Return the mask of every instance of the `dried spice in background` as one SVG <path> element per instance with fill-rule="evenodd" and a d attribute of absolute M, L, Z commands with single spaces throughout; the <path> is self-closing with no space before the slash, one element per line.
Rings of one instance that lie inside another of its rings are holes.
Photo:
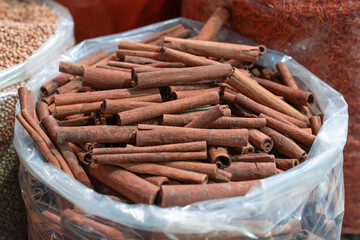
<path fill-rule="evenodd" d="M 346 208 L 343 229 L 344 233 L 359 233 L 360 218 L 359 203 L 360 184 L 358 182 L 356 173 L 360 171 L 360 164 L 356 159 L 360 154 L 360 143 L 359 139 L 360 129 L 360 96 L 360 79 L 359 75 L 360 55 L 359 33 L 360 15 L 360 2 L 339 0 L 329 1 L 301 0 L 288 1 L 278 0 L 256 0 L 252 1 L 240 0 L 235 1 L 229 0 L 214 1 L 206 0 L 183 0 L 182 7 L 182 13 L 183 17 L 205 22 L 217 7 L 225 6 L 230 10 L 232 17 L 225 25 L 240 34 L 260 44 L 264 44 L 268 47 L 285 53 L 294 58 L 312 72 L 344 95 L 349 107 L 350 120 L 348 141 L 344 151 L 345 158 L 344 165 L 345 184 L 347 196 L 345 204 Z"/>

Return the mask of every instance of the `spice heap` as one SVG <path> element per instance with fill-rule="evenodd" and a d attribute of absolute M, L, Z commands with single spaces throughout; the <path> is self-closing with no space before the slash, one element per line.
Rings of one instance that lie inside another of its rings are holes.
<path fill-rule="evenodd" d="M 8 1 L 0 0 L 0 71 L 27 60 L 55 31 L 57 23 L 57 16 L 49 7 L 43 4 L 41 5 L 33 3 L 27 3 L 15 1 Z"/>
<path fill-rule="evenodd" d="M 33 92 L 23 88 L 19 89 L 21 112 L 16 117 L 33 139 L 46 160 L 87 186 L 116 200 L 131 203 L 157 204 L 162 207 L 183 206 L 200 201 L 245 195 L 251 187 L 257 185 L 261 179 L 282 173 L 304 161 L 322 123 L 322 115 L 314 117 L 308 107 L 316 101 L 314 95 L 299 88 L 284 63 L 277 63 L 277 71 L 261 67 L 256 64 L 260 56 L 266 52 L 266 46 L 252 46 L 215 42 L 217 33 L 226 19 L 226 9 L 216 10 L 196 39 L 185 39 L 169 36 L 165 31 L 155 36 L 151 43 L 120 42 L 116 53 L 109 54 L 100 50 L 78 63 L 60 62 L 59 68 L 62 73 L 49 81 L 40 88 L 45 97 L 34 105 Z M 58 215 L 50 217 L 56 225 L 64 218 L 83 228 L 87 223 L 68 209 Z M 289 226 L 291 235 L 299 233 L 297 227 Z M 112 236 L 110 232 L 102 228 L 105 235 Z M 43 211 L 44 216 L 50 213 Z"/>

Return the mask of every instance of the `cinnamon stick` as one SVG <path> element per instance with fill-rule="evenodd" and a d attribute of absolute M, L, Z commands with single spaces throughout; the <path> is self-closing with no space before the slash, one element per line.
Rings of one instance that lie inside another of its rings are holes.
<path fill-rule="evenodd" d="M 266 153 L 270 152 L 272 150 L 273 146 L 273 140 L 268 136 L 260 131 L 256 129 L 249 129 L 249 141 L 260 149 Z"/>
<path fill-rule="evenodd" d="M 309 118 L 310 125 L 312 130 L 312 134 L 315 135 L 317 135 L 321 127 L 321 118 L 318 116 L 313 116 Z"/>
<path fill-rule="evenodd" d="M 80 117 L 73 119 L 58 121 L 58 125 L 62 127 L 78 126 L 93 125 L 95 124 L 95 117 L 93 115 L 89 115 L 91 116 Z"/>
<path fill-rule="evenodd" d="M 125 146 L 127 147 L 119 148 L 95 148 L 93 149 L 93 153 L 94 155 L 105 154 L 111 154 L 134 153 L 145 153 L 168 152 L 194 152 L 199 151 L 201 152 L 206 151 L 206 142 L 204 141 L 196 141 L 198 142 L 181 143 L 162 145 L 154 146 L 142 147 L 138 147 L 130 145 Z"/>
<path fill-rule="evenodd" d="M 58 88 L 57 87 L 56 93 L 60 94 L 64 94 L 69 92 L 75 89 L 82 87 L 82 77 L 77 77 L 73 80 L 72 80 Z"/>
<path fill-rule="evenodd" d="M 209 150 L 209 159 L 211 163 L 215 164 L 220 168 L 226 168 L 230 166 L 231 164 L 231 159 L 228 153 L 226 148 L 220 147 L 211 147 Z"/>
<path fill-rule="evenodd" d="M 238 182 L 222 183 L 218 183 L 203 185 L 165 185 L 161 186 L 160 199 L 159 205 L 164 208 L 174 206 L 185 206 L 189 204 L 201 201 L 208 200 L 241 196 L 245 195 L 250 189 L 252 187 L 257 185 L 258 181 L 253 181 Z"/>
<path fill-rule="evenodd" d="M 44 118 L 49 116 L 50 115 L 49 112 L 48 106 L 45 102 L 39 101 L 36 104 L 36 110 L 39 121 L 42 121 Z"/>
<path fill-rule="evenodd" d="M 254 163 L 250 162 L 233 162 L 230 167 L 226 168 L 225 172 L 226 171 L 232 173 L 231 181 L 246 181 L 250 180 L 261 179 L 272 176 L 276 174 L 276 167 L 275 163 L 271 162 L 258 162 Z"/>
<path fill-rule="evenodd" d="M 148 174 L 161 176 L 165 176 L 172 179 L 177 180 L 188 183 L 194 183 L 203 184 L 207 183 L 208 177 L 207 179 L 207 175 L 199 173 L 188 171 L 167 166 L 149 163 L 133 164 L 135 163 L 123 163 L 119 165 L 129 171 L 142 174 Z"/>
<path fill-rule="evenodd" d="M 61 119 L 67 116 L 78 114 L 86 114 L 94 112 L 98 112 L 100 111 L 100 107 L 102 103 L 103 102 L 93 102 L 91 103 L 84 103 L 67 105 L 59 106 L 55 106 L 56 116 L 57 118 Z"/>
<path fill-rule="evenodd" d="M 276 166 L 277 168 L 285 171 L 290 169 L 300 164 L 299 160 L 297 159 L 286 159 L 276 158 L 275 160 Z"/>
<path fill-rule="evenodd" d="M 132 100 L 122 99 L 120 100 L 104 100 L 101 104 L 100 109 L 101 113 L 106 114 L 113 114 L 129 110 L 147 106 L 150 106 L 157 103 L 152 102 L 138 101 L 131 99 Z M 157 96 L 159 95 L 154 95 Z"/>
<path fill-rule="evenodd" d="M 219 92 L 220 95 L 222 90 L 220 87 L 215 87 L 213 88 L 201 89 L 197 90 L 179 91 L 173 91 L 171 94 L 171 98 L 175 100 L 178 99 L 184 98 L 197 95 L 200 94 L 207 93 L 205 92 L 215 91 Z"/>
<path fill-rule="evenodd" d="M 106 185 L 117 191 L 131 200 L 136 203 L 140 203 L 153 204 L 155 199 L 158 194 L 160 188 L 128 171 L 121 169 L 117 167 L 108 165 L 90 164 L 87 168 L 88 172 L 90 175 Z"/>
<path fill-rule="evenodd" d="M 88 151 L 83 150 L 82 148 L 77 145 L 76 145 L 72 143 L 68 143 L 68 144 L 79 160 L 81 162 L 86 165 L 88 165 L 93 162 L 94 162 L 92 154 Z"/>
<path fill-rule="evenodd" d="M 195 39 L 200 40 L 209 40 L 209 41 L 214 39 L 224 23 L 229 19 L 230 15 L 229 11 L 226 8 L 222 7 L 218 7 L 213 13 L 202 28 L 198 35 L 197 35 Z"/>
<path fill-rule="evenodd" d="M 143 131 L 141 130 L 137 131 L 136 142 L 136 146 L 144 146 L 164 144 L 172 143 L 176 143 L 198 141 L 206 141 L 208 145 L 213 146 L 221 146 L 238 147 L 246 145 L 248 141 L 248 130 L 244 129 L 200 129 L 190 128 L 172 127 L 168 127 L 148 125 L 138 125 L 139 130 L 141 127 L 152 129 Z"/>
<path fill-rule="evenodd" d="M 209 104 L 217 104 L 219 101 L 219 94 L 216 92 L 211 92 L 200 95 L 182 99 L 166 102 L 143 107 L 122 112 L 118 114 L 118 123 L 121 125 L 127 125 L 133 123 L 139 122 L 157 117 L 167 113 L 173 113 L 178 112 L 197 107 L 202 106 Z"/>
<path fill-rule="evenodd" d="M 151 176 L 143 176 L 144 179 L 149 182 L 157 186 L 160 186 L 164 184 L 169 184 L 170 182 L 170 181 L 167 177 L 161 176 L 153 176 L 149 175 Z"/>
<path fill-rule="evenodd" d="M 250 153 L 252 154 L 236 155 L 232 155 L 231 158 L 232 162 L 275 162 L 275 157 L 274 155 L 270 155 L 266 153 Z"/>
<path fill-rule="evenodd" d="M 197 116 L 190 122 L 188 123 L 183 127 L 188 128 L 205 128 L 215 121 L 216 120 L 225 115 L 224 111 L 217 103 L 217 105 L 209 110 L 206 111 L 198 116 Z"/>

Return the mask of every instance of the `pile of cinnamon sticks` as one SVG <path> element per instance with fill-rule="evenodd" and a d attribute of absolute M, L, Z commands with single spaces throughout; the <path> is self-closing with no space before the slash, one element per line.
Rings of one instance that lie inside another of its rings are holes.
<path fill-rule="evenodd" d="M 17 118 L 35 142 L 46 160 L 88 186 L 117 200 L 132 203 L 158 204 L 162 207 L 183 206 L 200 201 L 245 195 L 261 179 L 281 173 L 304 161 L 322 124 L 323 115 L 313 116 L 309 108 L 315 101 L 314 94 L 300 89 L 284 63 L 277 63 L 277 72 L 272 69 L 259 67 L 256 62 L 267 49 L 263 46 L 251 46 L 213 41 L 226 16 L 221 18 L 222 23 L 212 27 L 210 20 L 205 26 L 207 33 L 192 39 L 183 39 L 189 36 L 189 31 L 180 25 L 164 31 L 140 43 L 119 42 L 117 52 L 109 54 L 101 49 L 78 63 L 60 62 L 59 68 L 62 73 L 42 86 L 41 91 L 44 97 L 34 105 L 33 92 L 23 88 L 19 88 L 21 111 Z"/>

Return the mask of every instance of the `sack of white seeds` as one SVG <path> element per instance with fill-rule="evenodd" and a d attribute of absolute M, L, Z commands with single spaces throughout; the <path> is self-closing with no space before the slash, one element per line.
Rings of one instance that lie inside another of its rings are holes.
<path fill-rule="evenodd" d="M 116 200 L 92 190 L 50 164 L 46 163 L 33 141 L 17 121 L 14 143 L 19 156 L 27 171 L 21 171 L 21 186 L 28 190 L 28 183 L 33 184 L 31 191 L 24 192 L 28 205 L 35 214 L 31 216 L 34 221 L 29 231 L 41 233 L 44 239 L 50 235 L 55 239 L 61 237 L 75 239 L 106 239 L 105 231 L 112 231 L 126 239 L 299 239 L 340 239 L 341 226 L 344 210 L 344 200 L 342 166 L 343 159 L 342 152 L 346 140 L 348 119 L 347 105 L 342 96 L 290 57 L 278 52 L 269 50 L 266 54 L 260 57 L 259 65 L 274 69 L 277 62 L 284 62 L 293 76 L 297 78 L 301 88 L 313 92 L 317 99 L 317 105 L 311 108 L 316 114 L 320 111 L 325 114 L 324 123 L 309 153 L 306 161 L 286 172 L 261 180 L 259 187 L 254 187 L 245 196 L 199 202 L 183 207 L 162 208 L 156 205 L 138 204 L 130 204 Z M 186 28 L 191 30 L 193 37 L 200 29 L 202 24 L 186 19 L 175 19 L 119 34 L 88 40 L 73 48 L 60 58 L 48 65 L 30 81 L 27 87 L 33 90 L 38 101 L 40 86 L 58 74 L 59 61 L 77 62 L 101 48 L 109 52 L 116 51 L 119 41 L 139 41 L 155 33 L 181 23 Z M 222 29 L 219 35 L 221 41 L 251 44 L 240 36 L 226 29 Z M 74 207 L 72 211 L 64 211 L 64 208 Z M 92 226 L 102 226 L 102 232 Z M 32 192 L 41 193 L 33 197 Z M 19 103 L 16 111 L 19 113 Z M 71 216 L 74 221 L 70 221 Z"/>
<path fill-rule="evenodd" d="M 15 107 L 18 97 L 17 89 L 27 83 L 28 79 L 41 69 L 46 64 L 56 58 L 73 45 L 73 35 L 74 23 L 72 17 L 68 10 L 60 5 L 50 0 L 36 1 L 30 1 L 33 3 L 27 3 L 23 1 L 9 0 L 0 0 L 0 187 L 0 206 L 2 206 L 0 213 L 0 239 L 26 239 L 26 212 L 20 190 L 17 173 L 19 166 L 19 161 L 13 145 L 15 112 Z"/>
<path fill-rule="evenodd" d="M 71 15 L 68 10 L 59 4 L 51 0 L 41 0 L 28 3 L 12 0 L 0 0 L 0 89 L 24 80 L 30 77 L 45 66 L 48 63 L 56 58 L 72 46 L 74 35 L 74 23 Z"/>

